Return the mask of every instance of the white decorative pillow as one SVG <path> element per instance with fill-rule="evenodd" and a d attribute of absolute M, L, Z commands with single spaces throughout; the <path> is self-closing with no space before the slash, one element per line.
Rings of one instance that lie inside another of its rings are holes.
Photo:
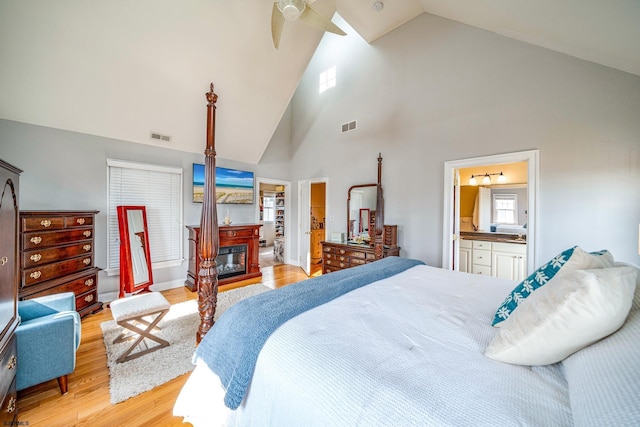
<path fill-rule="evenodd" d="M 531 294 L 507 319 L 487 347 L 484 354 L 488 357 L 499 361 L 520 365 L 545 365 L 558 362 L 575 352 L 614 332 L 622 326 L 631 308 L 639 272 L 634 267 L 614 267 L 589 270 L 573 270 L 557 276 Z"/>
<path fill-rule="evenodd" d="M 562 252 L 540 267 L 524 280 L 517 285 L 507 296 L 495 313 L 492 325 L 498 327 L 502 327 L 502 322 L 510 316 L 526 298 L 527 298 L 537 289 L 543 286 L 556 276 L 559 276 L 569 271 L 580 269 L 591 269 L 613 267 L 614 263 L 613 255 L 606 250 L 588 253 L 584 251 L 577 245 Z"/>

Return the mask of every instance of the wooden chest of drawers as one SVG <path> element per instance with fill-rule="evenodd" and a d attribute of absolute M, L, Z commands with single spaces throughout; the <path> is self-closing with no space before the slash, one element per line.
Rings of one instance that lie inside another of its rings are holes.
<path fill-rule="evenodd" d="M 342 269 L 349 268 L 375 261 L 374 247 L 359 245 L 353 245 L 329 242 L 322 242 L 323 268 L 323 274 Z M 392 256 L 399 256 L 400 247 L 385 247 L 383 250 L 383 257 Z"/>
<path fill-rule="evenodd" d="M 76 310 L 83 316 L 100 310 L 103 306 L 98 300 L 97 289 L 99 268 L 94 265 L 94 226 L 96 211 L 20 211 L 20 269 L 21 277 L 19 297 L 25 299 L 63 292 L 74 292 L 76 296 Z"/>

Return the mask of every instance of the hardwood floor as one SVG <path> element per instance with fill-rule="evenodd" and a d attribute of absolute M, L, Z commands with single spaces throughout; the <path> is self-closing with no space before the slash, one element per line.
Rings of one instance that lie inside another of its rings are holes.
<path fill-rule="evenodd" d="M 112 320 L 111 311 L 107 308 L 100 312 L 86 317 L 82 322 L 82 341 L 77 354 L 76 371 L 68 377 L 68 394 L 61 396 L 56 379 L 19 392 L 18 399 L 19 414 L 18 425 L 57 427 L 82 426 L 188 426 L 181 418 L 172 416 L 173 405 L 189 374 L 181 376 L 150 391 L 115 405 L 110 404 L 109 385 L 109 372 L 106 364 L 107 360 L 100 326 L 102 322 Z M 219 292 L 251 284 L 261 283 L 272 288 L 278 288 L 308 278 L 301 268 L 285 264 L 262 268 L 263 278 L 244 281 L 221 287 Z M 197 298 L 197 294 L 183 287 L 161 292 L 171 304 Z M 311 272 L 312 277 L 321 274 L 321 266 L 314 265 Z"/>

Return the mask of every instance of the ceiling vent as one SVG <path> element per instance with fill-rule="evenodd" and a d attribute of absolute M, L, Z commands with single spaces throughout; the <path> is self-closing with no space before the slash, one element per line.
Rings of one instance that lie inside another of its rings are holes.
<path fill-rule="evenodd" d="M 343 133 L 354 130 L 357 128 L 357 122 L 355 121 L 351 121 L 353 122 L 346 123 L 341 125 L 341 132 Z"/>
<path fill-rule="evenodd" d="M 155 132 L 151 132 L 150 137 L 151 135 L 151 139 L 158 140 L 158 141 L 171 142 L 171 136 L 165 135 Z"/>

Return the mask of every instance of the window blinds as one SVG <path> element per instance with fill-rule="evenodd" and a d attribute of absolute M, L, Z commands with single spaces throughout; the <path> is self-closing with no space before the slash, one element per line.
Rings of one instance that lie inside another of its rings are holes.
<path fill-rule="evenodd" d="M 182 260 L 182 227 L 182 169 L 152 165 L 126 162 L 109 159 L 108 165 L 108 269 L 113 270 L 119 269 L 120 240 L 116 207 L 120 205 L 137 206 L 145 206 L 149 236 L 151 262 L 158 268 L 162 263 Z"/>

